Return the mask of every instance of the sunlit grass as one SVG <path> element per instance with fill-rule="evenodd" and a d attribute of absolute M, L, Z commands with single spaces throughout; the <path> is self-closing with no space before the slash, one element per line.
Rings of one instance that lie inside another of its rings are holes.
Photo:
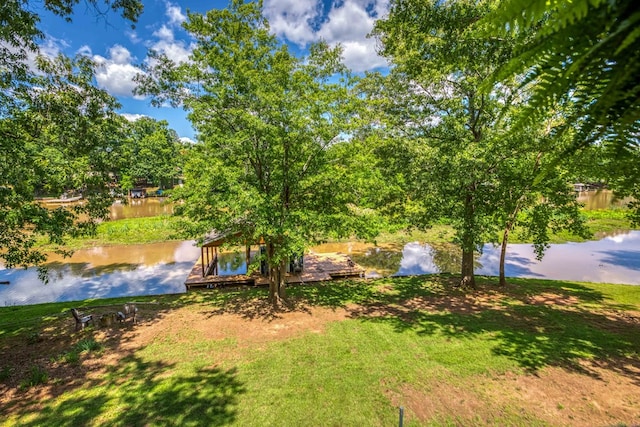
<path fill-rule="evenodd" d="M 640 335 L 637 324 L 623 323 L 611 317 L 611 313 L 640 310 L 640 287 L 526 279 L 514 279 L 503 289 L 490 278 L 478 277 L 479 291 L 470 294 L 452 288 L 455 278 L 447 275 L 373 280 L 369 281 L 346 281 L 289 288 L 290 300 L 304 316 L 312 316 L 308 309 L 346 310 L 350 315 L 287 336 L 249 340 L 223 333 L 216 340 L 188 322 L 172 322 L 168 328 L 156 328 L 141 346 L 122 351 L 129 339 L 104 341 L 100 351 L 91 358 L 96 370 L 102 354 L 109 361 L 100 375 L 88 375 L 58 395 L 38 403 L 40 410 L 32 411 L 36 402 L 25 401 L 7 413 L 2 425 L 209 425 L 384 426 L 397 424 L 398 405 L 405 404 L 403 391 L 408 388 L 426 396 L 444 384 L 453 389 L 468 389 L 486 408 L 472 420 L 453 413 L 436 414 L 427 424 L 410 417 L 404 425 L 531 425 L 546 424 L 535 414 L 508 403 L 495 404 L 482 393 L 482 383 L 505 374 L 524 375 L 555 366 L 582 369 L 581 361 L 596 360 L 605 363 L 616 359 L 638 364 Z M 191 292 L 184 295 L 138 298 L 147 321 L 162 322 L 165 315 L 188 319 L 204 319 L 226 313 L 228 322 L 252 313 L 257 300 L 264 300 L 266 289 Z M 9 322 L 20 320 L 44 329 L 61 313 L 67 313 L 70 302 L 37 306 L 0 308 L 0 331 L 14 343 L 28 338 L 23 332 L 16 332 Z M 118 306 L 122 299 L 73 303 L 91 312 L 91 306 Z M 284 322 L 277 317 L 268 321 L 258 317 L 247 326 L 262 329 Z M 84 348 L 86 334 L 93 335 L 92 329 L 69 336 L 78 338 L 73 348 Z M 145 322 L 124 331 L 137 335 L 147 333 Z M 4 367 L 9 377 L 14 367 Z"/>
<path fill-rule="evenodd" d="M 67 240 L 64 248 L 70 250 L 74 250 L 96 246 L 143 244 L 182 239 L 179 235 L 176 229 L 177 217 L 164 215 L 154 217 L 132 218 L 104 222 L 98 225 L 95 235 L 78 238 L 71 238 Z M 56 247 L 43 243 L 42 241 L 41 248 L 47 250 L 52 250 Z"/>

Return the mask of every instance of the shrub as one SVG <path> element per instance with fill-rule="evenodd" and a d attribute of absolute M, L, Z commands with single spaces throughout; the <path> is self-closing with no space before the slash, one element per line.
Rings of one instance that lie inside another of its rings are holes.
<path fill-rule="evenodd" d="M 39 332 L 37 331 L 33 331 L 35 332 L 31 332 L 27 337 L 27 343 L 30 344 L 34 344 L 39 342 L 42 341 L 42 338 Z"/>
<path fill-rule="evenodd" d="M 6 381 L 11 375 L 12 370 L 9 366 L 5 366 L 0 369 L 0 381 Z"/>
<path fill-rule="evenodd" d="M 78 342 L 74 347 L 75 351 L 78 353 L 86 352 L 99 351 L 102 349 L 102 345 L 91 338 L 86 338 L 88 339 L 83 339 Z"/>
<path fill-rule="evenodd" d="M 78 364 L 80 360 L 80 353 L 77 351 L 70 351 L 72 352 L 68 352 L 63 355 L 62 360 L 67 363 L 74 365 Z"/>
<path fill-rule="evenodd" d="M 21 382 L 21 388 L 27 388 L 46 383 L 48 381 L 49 377 L 48 373 L 40 366 L 35 365 L 30 368 L 29 376 Z"/>

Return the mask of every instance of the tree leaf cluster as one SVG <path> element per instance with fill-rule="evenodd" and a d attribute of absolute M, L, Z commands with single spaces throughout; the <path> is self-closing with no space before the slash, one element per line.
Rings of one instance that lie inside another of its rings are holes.
<path fill-rule="evenodd" d="M 61 244 L 65 236 L 90 233 L 95 226 L 94 219 L 104 217 L 110 201 L 106 193 L 109 180 L 110 160 L 105 149 L 109 143 L 110 135 L 117 131 L 120 122 L 115 112 L 118 105 L 114 98 L 94 86 L 93 79 L 93 64 L 88 58 L 79 57 L 72 59 L 61 56 L 54 58 L 39 57 L 37 43 L 43 36 L 36 7 L 27 1 L 9 0 L 0 4 L 0 123 L 0 255 L 7 267 L 39 265 L 47 258 L 33 246 L 43 235 L 56 244 Z M 80 192 L 87 197 L 86 203 L 69 209 L 51 209 L 35 201 L 34 197 L 49 195 L 57 197 L 69 191 Z M 135 21 L 142 9 L 142 3 L 132 0 L 118 0 L 104 4 L 113 10 L 121 11 L 124 17 Z M 78 0 L 46 0 L 39 6 L 67 19 Z M 86 3 L 100 13 L 101 6 L 91 0 Z"/>
<path fill-rule="evenodd" d="M 272 295 L 282 296 L 284 266 L 292 255 L 301 253 L 308 244 L 331 236 L 344 238 L 352 233 L 373 235 L 370 211 L 362 208 L 348 178 L 350 171 L 345 158 L 354 105 L 349 86 L 350 76 L 340 62 L 340 50 L 321 43 L 311 46 L 308 58 L 298 58 L 272 34 L 259 4 L 254 2 L 232 1 L 226 9 L 209 11 L 205 14 L 190 14 L 184 26 L 197 41 L 189 62 L 177 65 L 166 57 L 159 57 L 146 76 L 140 78 L 140 90 L 163 102 L 168 98 L 187 109 L 201 143 L 190 152 L 185 167 L 185 187 L 175 194 L 185 202 L 177 209 L 191 220 L 188 229 L 201 235 L 211 230 L 227 233 L 229 244 L 254 244 L 265 241 L 272 280 Z"/>
<path fill-rule="evenodd" d="M 483 19 L 479 26 L 484 32 L 501 36 L 514 33 L 527 36 L 515 56 L 496 71 L 497 80 L 516 75 L 523 76 L 522 84 L 528 87 L 531 92 L 527 117 L 531 122 L 537 120 L 558 103 L 571 103 L 573 112 L 567 117 L 565 126 L 558 128 L 558 132 L 575 129 L 574 138 L 576 146 L 583 146 L 589 143 L 607 141 L 624 146 L 629 144 L 637 148 L 640 117 L 640 84 L 637 77 L 640 73 L 640 9 L 634 0 L 605 1 L 601 0 L 579 0 L 570 2 L 533 0 L 534 1 L 507 0 Z"/>

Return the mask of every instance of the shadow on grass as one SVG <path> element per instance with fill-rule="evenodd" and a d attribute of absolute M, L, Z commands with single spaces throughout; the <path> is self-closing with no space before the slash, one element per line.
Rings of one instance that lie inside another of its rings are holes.
<path fill-rule="evenodd" d="M 635 379 L 635 383 L 640 385 L 640 378 L 636 375 L 640 367 L 640 319 L 623 315 L 619 310 L 638 309 L 638 307 L 608 303 L 600 292 L 579 284 L 563 282 L 522 282 L 518 287 L 512 284 L 504 288 L 490 284 L 489 279 L 482 279 L 478 290 L 465 294 L 455 291 L 442 291 L 452 283 L 445 277 L 433 277 L 437 289 L 430 294 L 425 288 L 425 278 L 411 278 L 396 282 L 394 298 L 352 308 L 351 317 L 364 321 L 384 322 L 392 325 L 397 332 L 411 330 L 420 335 L 444 336 L 451 339 L 470 337 L 494 342 L 493 353 L 510 358 L 529 371 L 535 371 L 546 366 L 559 366 L 597 377 L 597 373 L 579 363 L 584 359 L 591 359 L 598 365 Z M 585 307 L 584 303 L 598 303 L 598 309 Z"/>
<path fill-rule="evenodd" d="M 267 299 L 268 289 L 253 289 L 242 291 L 221 291 L 224 298 L 216 298 L 213 308 L 207 315 L 212 316 L 224 314 L 234 314 L 248 320 L 254 320 L 271 321 L 282 318 L 283 314 L 290 312 L 305 312 L 310 313 L 310 307 L 317 306 L 327 307 L 335 309 L 343 307 L 351 303 L 356 303 L 360 304 L 375 301 L 380 295 L 370 286 L 368 281 L 338 281 L 309 285 L 294 285 L 287 289 L 288 299 L 278 307 L 274 307 Z"/>
<path fill-rule="evenodd" d="M 121 426 L 156 425 L 196 425 L 219 426 L 230 424 L 235 420 L 238 396 L 246 392 L 243 384 L 239 382 L 233 369 L 224 371 L 216 368 L 202 368 L 190 374 L 179 374 L 165 375 L 175 367 L 161 363 L 150 363 L 129 355 L 115 367 L 108 369 L 106 375 L 99 379 L 87 379 L 82 387 L 61 395 L 56 400 L 55 406 L 44 405 L 35 416 L 21 422 L 22 426 L 104 425 L 108 420 L 108 425 Z M 91 392 L 94 387 L 102 391 L 99 395 Z"/>
<path fill-rule="evenodd" d="M 391 325 L 399 333 L 411 330 L 422 336 L 443 336 L 451 339 L 470 338 L 492 341 L 494 354 L 510 358 L 526 369 L 533 372 L 546 366 L 559 366 L 597 377 L 596 373 L 579 362 L 585 359 L 593 360 L 595 364 L 635 379 L 635 383 L 640 385 L 640 378 L 636 375 L 640 367 L 640 319 L 623 311 L 638 310 L 637 306 L 612 303 L 598 290 L 576 283 L 551 281 L 513 280 L 505 287 L 497 286 L 497 279 L 478 277 L 478 290 L 466 292 L 455 288 L 458 278 L 450 275 L 432 275 L 378 280 L 371 282 L 359 282 L 349 281 L 321 286 L 295 289 L 298 306 L 318 306 L 347 309 L 351 317 L 360 321 L 383 322 Z"/>

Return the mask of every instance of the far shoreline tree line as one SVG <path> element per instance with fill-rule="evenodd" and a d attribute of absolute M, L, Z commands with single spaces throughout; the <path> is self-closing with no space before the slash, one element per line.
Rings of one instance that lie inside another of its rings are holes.
<path fill-rule="evenodd" d="M 197 40 L 189 62 L 179 63 L 150 51 L 154 61 L 138 78 L 138 94 L 150 96 L 154 105 L 171 104 L 185 108 L 199 139 L 195 145 L 182 145 L 167 123 L 145 118 L 129 123 L 115 113 L 117 101 L 92 85 L 92 65 L 87 58 L 40 58 L 38 73 L 27 68 L 17 42 L 38 40 L 37 16 L 16 7 L 7 21 L 14 32 L 0 33 L 0 40 L 14 49 L 3 51 L 0 121 L 4 158 L 0 188 L 0 236 L 6 266 L 40 264 L 46 258 L 33 247 L 37 236 L 47 234 L 53 243 L 63 243 L 65 236 L 93 232 L 94 218 L 104 217 L 109 200 L 109 180 L 116 174 L 122 187 L 129 187 L 142 176 L 163 186 L 180 174 L 186 184 L 173 191 L 184 234 L 198 239 L 214 229 L 238 238 L 230 244 L 265 240 L 270 282 L 270 301 L 277 306 L 285 299 L 286 262 L 310 245 L 327 239 L 353 237 L 373 240 L 382 229 L 405 227 L 423 228 L 444 220 L 454 228 L 462 256 L 460 286 L 474 289 L 474 254 L 487 242 L 501 245 L 500 283 L 505 285 L 504 256 L 510 233 L 517 227 L 529 235 L 540 258 L 548 245 L 550 231 L 567 230 L 584 237 L 587 233 L 570 183 L 580 177 L 608 182 L 619 194 L 640 200 L 638 72 L 640 35 L 628 29 L 628 22 L 640 17 L 631 1 L 558 3 L 530 2 L 523 13 L 522 1 L 391 1 L 389 16 L 376 22 L 372 36 L 378 39 L 381 53 L 392 65 L 390 72 L 355 76 L 340 62 L 341 49 L 322 42 L 312 45 L 306 58 L 297 57 L 271 33 L 259 2 L 232 0 L 226 9 L 189 15 L 184 27 Z M 66 188 L 86 187 L 89 202 L 75 211 L 44 211 L 33 200 L 33 194 L 45 184 L 51 193 Z M 134 0 L 112 4 L 134 22 L 141 9 Z M 65 17 L 71 16 L 73 0 L 44 2 Z M 632 202 L 631 214 L 638 220 L 638 202 Z M 86 222 L 75 221 L 80 212 L 90 214 Z M 566 37 L 582 40 L 578 45 L 566 42 Z M 585 37 L 582 24 L 593 23 Z"/>

